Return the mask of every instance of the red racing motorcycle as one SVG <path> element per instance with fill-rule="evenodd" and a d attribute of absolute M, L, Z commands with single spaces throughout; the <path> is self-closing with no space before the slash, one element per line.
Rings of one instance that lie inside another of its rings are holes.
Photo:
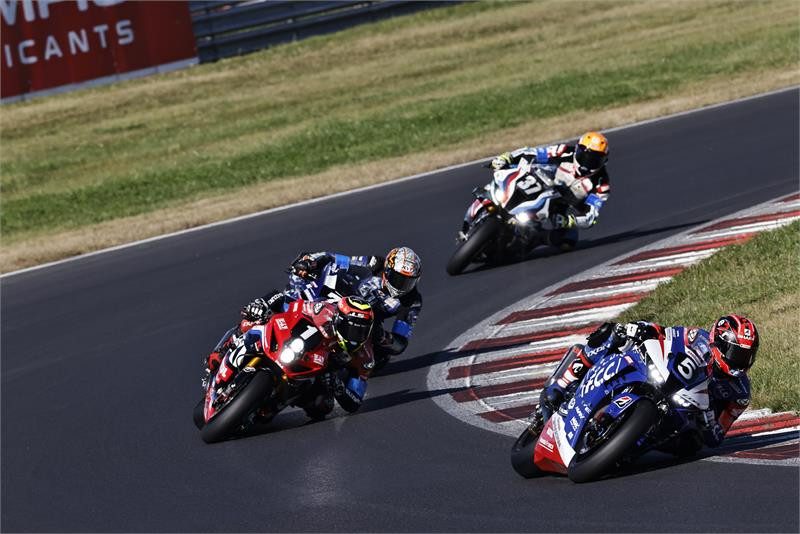
<path fill-rule="evenodd" d="M 329 354 L 322 334 L 303 312 L 304 301 L 300 300 L 291 304 L 287 312 L 275 314 L 264 325 L 243 320 L 239 326 L 240 334 L 232 331 L 223 336 L 220 346 L 233 335 L 234 339 L 221 361 L 216 373 L 209 376 L 204 398 L 194 407 L 194 421 L 200 430 L 202 439 L 208 443 L 217 442 L 241 432 L 257 423 L 266 423 L 288 405 L 301 406 L 312 419 L 322 420 L 330 410 L 322 411 L 314 401 L 320 395 L 329 395 L 323 380 L 325 373 L 329 371 Z"/>

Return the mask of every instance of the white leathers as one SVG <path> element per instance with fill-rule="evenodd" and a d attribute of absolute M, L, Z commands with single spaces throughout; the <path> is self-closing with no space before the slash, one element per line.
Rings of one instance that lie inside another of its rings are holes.
<path fill-rule="evenodd" d="M 575 163 L 569 162 L 560 164 L 554 176 L 554 183 L 565 187 L 569 189 L 577 200 L 581 201 L 585 200 L 594 187 L 594 185 L 589 177 L 576 177 Z"/>

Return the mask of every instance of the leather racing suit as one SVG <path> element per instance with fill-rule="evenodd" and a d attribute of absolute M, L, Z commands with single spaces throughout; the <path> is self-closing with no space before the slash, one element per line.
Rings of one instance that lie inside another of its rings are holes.
<path fill-rule="evenodd" d="M 322 348 L 328 352 L 330 369 L 319 377 L 319 394 L 313 396 L 307 401 L 315 406 L 303 406 L 310 414 L 312 408 L 318 417 L 332 411 L 334 397 L 342 408 L 351 413 L 359 409 L 363 401 L 370 372 L 374 366 L 374 359 L 371 343 L 365 343 L 357 350 L 351 353 L 346 352 L 339 344 L 333 329 L 333 321 L 336 311 L 336 305 L 326 302 L 303 302 L 302 313 L 316 326 L 322 336 Z M 271 314 L 257 321 L 244 320 L 223 339 L 212 354 L 223 355 L 231 345 L 237 347 L 231 359 L 231 364 L 237 368 L 245 361 L 247 356 L 259 352 L 263 342 L 260 329 L 251 328 L 257 324 L 266 324 Z"/>
<path fill-rule="evenodd" d="M 416 286 L 408 293 L 394 297 L 387 291 L 379 274 L 383 268 L 385 258 L 378 256 L 348 256 L 324 251 L 308 254 L 311 259 L 307 276 L 308 282 L 320 288 L 318 298 L 325 299 L 336 295 L 347 295 L 360 296 L 370 304 L 375 315 L 372 337 L 377 369 L 388 360 L 389 356 L 401 354 L 407 347 L 422 306 L 422 297 Z M 284 307 L 298 296 L 295 291 L 288 289 L 282 292 L 273 292 L 263 297 L 272 311 L 276 311 Z M 383 321 L 394 318 L 390 332 L 384 329 Z M 322 280 L 323 269 L 330 264 L 327 274 Z"/>
<path fill-rule="evenodd" d="M 577 144 L 562 144 L 537 147 L 523 147 L 507 154 L 507 166 L 518 164 L 522 157 L 534 163 L 550 165 L 555 166 L 554 175 L 554 182 L 559 188 L 568 205 L 567 213 L 553 215 L 560 220 L 570 222 L 558 224 L 553 220 L 543 225 L 544 229 L 549 231 L 545 238 L 546 244 L 568 250 L 574 247 L 578 239 L 578 229 L 590 227 L 596 223 L 601 209 L 608 199 L 610 191 L 610 179 L 605 165 L 596 171 L 586 176 L 579 176 L 574 161 L 574 156 Z"/>
<path fill-rule="evenodd" d="M 679 326 L 669 328 L 649 322 L 638 322 L 626 325 L 607 322 L 590 335 L 586 345 L 575 344 L 568 350 L 556 370 L 543 387 L 537 412 L 533 417 L 541 417 L 544 423 L 564 399 L 567 388 L 582 378 L 593 365 L 609 351 L 616 351 L 630 339 L 638 342 L 648 339 L 663 339 L 668 329 L 673 337 L 683 338 L 685 349 L 704 363 L 697 371 L 705 373 L 709 400 L 708 409 L 694 412 L 694 426 L 686 429 L 662 450 L 683 456 L 695 454 L 704 444 L 710 447 L 717 447 L 734 422 L 748 406 L 751 394 L 749 380 L 745 374 L 736 378 L 713 370 L 709 343 L 709 333 L 704 329 Z"/>

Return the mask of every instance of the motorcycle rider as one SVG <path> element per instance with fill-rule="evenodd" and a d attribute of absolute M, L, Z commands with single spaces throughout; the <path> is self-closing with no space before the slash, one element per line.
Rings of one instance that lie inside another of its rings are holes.
<path fill-rule="evenodd" d="M 578 239 L 578 229 L 590 227 L 596 223 L 600 210 L 609 197 L 610 182 L 606 167 L 608 152 L 608 141 L 604 135 L 598 132 L 590 131 L 581 136 L 576 144 L 556 144 L 544 147 L 524 147 L 511 152 L 506 152 L 494 158 L 491 163 L 491 169 L 500 170 L 518 164 L 519 160 L 524 157 L 531 162 L 558 166 L 555 172 L 554 181 L 561 191 L 569 206 L 565 213 L 556 213 L 542 226 L 548 231 L 545 239 L 546 243 L 566 251 L 574 248 Z"/>
<path fill-rule="evenodd" d="M 683 336 L 686 348 L 702 358 L 707 364 L 709 401 L 709 409 L 695 414 L 695 426 L 684 431 L 672 442 L 661 449 L 682 456 L 693 455 L 704 445 L 717 448 L 734 422 L 748 406 L 750 398 L 750 384 L 746 373 L 754 363 L 759 344 L 759 335 L 753 322 L 746 318 L 731 314 L 719 318 L 709 330 L 679 326 L 672 327 L 672 336 Z M 533 417 L 543 425 L 563 401 L 568 387 L 583 377 L 587 372 L 606 352 L 617 350 L 629 341 L 640 342 L 649 339 L 663 338 L 667 327 L 652 323 L 642 321 L 628 324 L 606 323 L 589 335 L 586 345 L 573 345 L 566 353 L 556 370 L 546 383 L 541 393 L 539 405 Z"/>
<path fill-rule="evenodd" d="M 413 250 L 407 247 L 399 247 L 390 250 L 386 257 L 374 256 L 349 256 L 328 252 L 301 253 L 289 268 L 292 274 L 310 282 L 318 281 L 325 267 L 334 262 L 335 268 L 329 271 L 329 276 L 336 275 L 335 288 L 329 288 L 343 294 L 356 292 L 370 304 L 375 314 L 375 326 L 372 336 L 376 359 L 376 368 L 381 367 L 388 360 L 388 356 L 401 354 L 407 347 L 415 324 L 422 307 L 422 297 L 417 286 L 421 273 L 421 260 Z M 242 313 L 246 319 L 257 320 L 272 313 L 283 310 L 297 296 L 290 290 L 271 292 L 245 306 Z M 383 321 L 393 317 L 394 321 L 390 332 L 385 331 L 382 325 Z"/>
<path fill-rule="evenodd" d="M 374 316 L 371 306 L 362 298 L 355 296 L 341 298 L 337 303 L 323 302 L 302 302 L 302 312 L 321 334 L 323 349 L 327 351 L 330 369 L 320 376 L 318 388 L 301 407 L 313 418 L 320 419 L 332 411 L 334 399 L 349 413 L 357 411 L 362 404 L 367 386 L 367 381 L 374 365 L 374 359 L 371 343 L 367 343 L 373 324 Z M 261 352 L 262 341 L 259 329 L 248 329 L 244 334 L 231 336 L 227 342 L 237 347 L 230 360 L 232 366 L 240 367 L 248 355 Z M 258 319 L 263 323 L 266 319 Z"/>

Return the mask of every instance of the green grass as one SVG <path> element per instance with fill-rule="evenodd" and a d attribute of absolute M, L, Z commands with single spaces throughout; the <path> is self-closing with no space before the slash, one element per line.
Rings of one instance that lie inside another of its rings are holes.
<path fill-rule="evenodd" d="M 800 411 L 800 349 L 797 344 L 800 326 L 800 221 L 780 229 L 760 234 L 747 243 L 729 247 L 681 273 L 670 282 L 661 286 L 621 316 L 620 321 L 646 320 L 666 325 L 692 325 L 707 328 L 722 315 L 733 313 L 750 317 L 759 329 L 761 341 L 755 364 L 750 372 L 753 393 L 752 406 L 775 409 Z"/>
<path fill-rule="evenodd" d="M 180 72 L 87 91 L 2 107 L 1 119 L 0 230 L 6 242 L 151 211 L 265 181 L 313 173 L 350 164 L 416 153 L 484 137 L 504 128 L 576 111 L 589 112 L 662 97 L 690 84 L 774 68 L 797 68 L 800 32 L 793 2 L 622 2 L 569 4 L 570 17 L 563 18 L 564 5 L 558 2 L 518 3 L 470 3 L 419 13 Z"/>

